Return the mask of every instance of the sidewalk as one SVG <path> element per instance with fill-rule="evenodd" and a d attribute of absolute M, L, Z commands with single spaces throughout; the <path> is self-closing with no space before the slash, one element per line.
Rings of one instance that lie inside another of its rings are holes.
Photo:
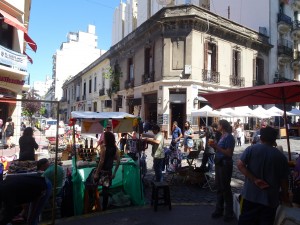
<path fill-rule="evenodd" d="M 86 214 L 82 216 L 73 217 L 64 219 L 56 220 L 56 224 L 73 225 L 79 225 L 83 224 L 96 225 L 100 224 L 111 225 L 165 225 L 169 224 L 176 225 L 185 224 L 194 225 L 207 224 L 214 225 L 227 224 L 231 224 L 236 225 L 238 220 L 234 219 L 233 221 L 225 223 L 222 218 L 216 219 L 211 219 L 211 214 L 215 208 L 209 204 L 187 204 L 185 205 L 173 205 L 171 211 L 168 210 L 168 207 L 163 206 L 159 206 L 157 212 L 154 212 L 153 208 L 148 206 L 137 208 L 132 207 L 123 209 L 114 210 L 110 210 L 102 213 Z"/>

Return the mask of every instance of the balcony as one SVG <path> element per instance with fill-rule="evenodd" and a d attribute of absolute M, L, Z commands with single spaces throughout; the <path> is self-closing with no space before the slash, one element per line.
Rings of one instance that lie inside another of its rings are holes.
<path fill-rule="evenodd" d="M 278 29 L 279 33 L 284 34 L 288 33 L 289 32 L 291 28 L 293 23 L 292 22 L 291 17 L 288 16 L 282 13 L 279 13 L 278 16 Z"/>
<path fill-rule="evenodd" d="M 219 84 L 220 82 L 220 73 L 215 71 L 207 70 L 202 70 L 202 80 L 206 82 L 216 83 Z"/>
<path fill-rule="evenodd" d="M 293 10 L 296 11 L 300 11 L 300 0 L 293 0 L 291 5 Z"/>
<path fill-rule="evenodd" d="M 240 77 L 231 75 L 230 78 L 230 85 L 233 86 L 240 87 L 244 87 L 245 85 L 245 81 L 244 77 Z"/>
<path fill-rule="evenodd" d="M 300 52 L 298 51 L 296 51 L 295 50 L 293 59 L 292 63 L 292 67 L 295 71 L 296 70 L 300 69 Z"/>
<path fill-rule="evenodd" d="M 99 96 L 104 96 L 105 94 L 105 89 L 103 88 L 99 90 Z"/>
<path fill-rule="evenodd" d="M 83 95 L 82 98 L 82 100 L 86 100 L 86 95 Z"/>
<path fill-rule="evenodd" d="M 293 20 L 293 28 L 291 33 L 291 37 L 295 40 L 299 40 L 300 38 L 300 22 L 299 20 L 295 20 L 294 22 Z"/>
<path fill-rule="evenodd" d="M 288 82 L 293 81 L 293 80 L 288 79 L 283 76 L 284 75 L 279 75 L 279 77 L 275 77 L 273 80 L 273 83 L 284 82 L 290 81 Z"/>
<path fill-rule="evenodd" d="M 278 60 L 278 64 L 281 65 L 285 65 L 286 63 L 290 63 L 292 59 L 293 55 L 293 50 L 292 46 L 293 46 L 292 42 L 289 41 L 284 39 L 279 39 L 278 42 Z"/>
<path fill-rule="evenodd" d="M 154 71 L 149 74 L 146 74 L 142 75 L 142 84 L 146 84 L 152 82 L 154 82 Z"/>
<path fill-rule="evenodd" d="M 19 75 L 19 74 L 23 76 L 27 75 L 27 56 L 20 53 L 10 49 L 3 47 L 5 46 L 0 45 L 0 47 L 2 59 L 0 64 L 1 70 L 4 70 L 6 75 L 10 77 L 10 75 Z M 4 73 L 1 74 L 4 75 Z"/>
<path fill-rule="evenodd" d="M 263 79 L 259 79 L 257 80 L 253 80 L 253 86 L 256 86 L 265 85 L 265 81 Z"/>
<path fill-rule="evenodd" d="M 125 83 L 125 89 L 133 88 L 134 86 L 134 79 L 129 79 L 131 80 L 126 80 Z"/>
<path fill-rule="evenodd" d="M 80 101 L 80 97 L 76 97 L 76 100 L 77 102 Z"/>

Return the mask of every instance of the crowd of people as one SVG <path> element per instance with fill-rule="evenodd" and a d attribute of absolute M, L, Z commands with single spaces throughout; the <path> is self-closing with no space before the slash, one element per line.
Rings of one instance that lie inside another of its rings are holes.
<path fill-rule="evenodd" d="M 251 145 L 245 149 L 237 163 L 237 167 L 245 177 L 245 183 L 242 193 L 243 205 L 239 219 L 239 224 L 273 224 L 277 208 L 280 203 L 290 204 L 288 193 L 288 179 L 290 175 L 290 170 L 287 159 L 276 147 L 277 130 L 267 125 L 266 121 L 262 121 L 253 134 Z M 152 146 L 151 155 L 153 159 L 153 167 L 155 174 L 155 181 L 160 182 L 164 179 L 163 172 L 165 168 L 167 155 L 172 151 L 177 151 L 183 146 L 183 153 L 188 154 L 194 150 L 195 132 L 192 128 L 189 121 L 185 121 L 183 131 L 175 120 L 172 124 L 172 130 L 170 147 L 166 151 L 164 136 L 158 124 L 151 124 L 145 132 L 139 136 L 136 132 L 115 134 L 112 130 L 112 125 L 108 124 L 103 132 L 98 137 L 96 147 L 99 151 L 100 160 L 93 174 L 94 183 L 102 186 L 102 209 L 106 210 L 108 206 L 109 189 L 118 170 L 120 162 L 120 152 L 130 153 L 129 139 L 135 140 L 140 139 Z M 226 223 L 234 219 L 232 190 L 230 185 L 234 165 L 233 154 L 236 146 L 242 146 L 243 130 L 244 125 L 238 120 L 233 124 L 224 119 L 202 128 L 199 133 L 199 137 L 202 141 L 203 154 L 200 168 L 202 172 L 215 171 L 216 201 L 215 211 L 211 215 L 213 219 L 222 218 Z M 19 218 L 27 220 L 29 224 L 37 224 L 38 216 L 51 195 L 51 191 L 54 181 L 54 172 L 53 165 L 49 166 L 48 160 L 44 159 L 38 162 L 39 176 L 25 176 L 20 179 L 13 176 L 0 184 L 0 197 L 5 206 L 6 214 L 0 222 L 0 225 Z M 33 135 L 32 127 L 25 127 L 19 140 L 20 150 L 19 161 L 34 160 L 34 152 L 38 147 Z M 12 192 L 19 193 L 31 188 L 34 194 L 25 197 L 17 194 L 12 198 L 8 198 Z M 65 177 L 63 169 L 60 169 L 57 184 L 60 188 Z M 4 129 L 5 133 L 14 124 L 7 120 Z M 16 206 L 21 204 L 22 208 L 16 218 Z M 154 136 L 146 135 L 150 128 Z M 103 178 L 108 179 L 104 183 Z M 29 187 L 29 183 L 35 187 Z M 56 193 L 60 195 L 60 189 Z M 300 168 L 298 172 L 299 178 Z"/>

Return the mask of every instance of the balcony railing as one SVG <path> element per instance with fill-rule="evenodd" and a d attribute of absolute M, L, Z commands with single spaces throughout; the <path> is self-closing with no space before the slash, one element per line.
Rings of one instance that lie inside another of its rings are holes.
<path fill-rule="evenodd" d="M 80 97 L 76 97 L 76 100 L 77 102 L 80 101 Z"/>
<path fill-rule="evenodd" d="M 282 13 L 279 13 L 278 16 L 278 23 L 281 22 L 283 22 L 287 24 L 292 25 L 293 24 L 292 21 L 291 17 L 288 16 Z"/>
<path fill-rule="evenodd" d="M 134 79 L 129 79 L 131 80 L 126 80 L 125 83 L 125 89 L 133 88 L 134 86 Z"/>
<path fill-rule="evenodd" d="M 292 49 L 293 44 L 292 42 L 285 39 L 279 39 L 278 42 L 278 55 L 284 54 L 285 55 L 292 57 L 293 55 L 293 47 Z"/>
<path fill-rule="evenodd" d="M 146 84 L 152 82 L 154 82 L 154 71 L 149 74 L 146 74 L 142 75 L 142 84 Z"/>
<path fill-rule="evenodd" d="M 104 96 L 105 94 L 105 89 L 103 88 L 99 90 L 99 96 Z"/>
<path fill-rule="evenodd" d="M 256 86 L 265 85 L 265 81 L 261 80 L 253 80 L 253 86 Z"/>
<path fill-rule="evenodd" d="M 293 30 L 295 30 L 300 29 L 300 21 L 298 20 L 294 20 L 293 23 Z"/>
<path fill-rule="evenodd" d="M 244 77 L 240 77 L 231 75 L 230 78 L 230 85 L 233 86 L 244 87 L 245 85 L 245 81 Z"/>
<path fill-rule="evenodd" d="M 202 70 L 202 80 L 207 82 L 216 83 L 220 83 L 220 73 L 215 71 L 207 70 Z"/>
<path fill-rule="evenodd" d="M 83 95 L 82 98 L 82 100 L 86 100 L 86 95 Z"/>

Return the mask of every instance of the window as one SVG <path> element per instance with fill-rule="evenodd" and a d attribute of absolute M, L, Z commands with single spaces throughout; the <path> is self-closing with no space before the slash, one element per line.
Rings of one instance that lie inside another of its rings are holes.
<path fill-rule="evenodd" d="M 134 79 L 134 69 L 133 58 L 129 58 L 128 61 L 128 80 L 130 80 L 130 81 Z"/>
<path fill-rule="evenodd" d="M 172 69 L 175 70 L 180 70 L 184 68 L 184 62 L 185 42 L 186 41 L 182 40 L 176 39 L 178 40 L 172 40 Z"/>
<path fill-rule="evenodd" d="M 97 102 L 93 102 L 94 113 L 95 112 L 97 112 Z"/>
<path fill-rule="evenodd" d="M 145 74 L 149 75 L 152 72 L 153 68 L 153 60 L 151 48 L 146 48 L 145 51 L 145 66 L 144 71 L 145 69 Z"/>
<path fill-rule="evenodd" d="M 6 23 L 2 20 L 0 20 L 0 45 L 1 45 L 9 49 L 12 49 L 13 39 L 13 30 L 14 28 Z"/>
<path fill-rule="evenodd" d="M 90 79 L 89 82 L 89 93 L 93 92 L 92 91 L 92 79 Z"/>
<path fill-rule="evenodd" d="M 214 43 L 210 42 L 206 42 L 205 45 L 204 63 L 204 66 L 205 70 L 212 71 L 216 72 L 217 70 L 217 45 Z"/>
<path fill-rule="evenodd" d="M 86 82 L 84 82 L 83 91 L 83 96 L 87 95 L 86 94 Z M 84 99 L 83 98 L 83 100 L 84 100 Z"/>
<path fill-rule="evenodd" d="M 105 79 L 102 75 L 102 89 L 105 89 Z"/>
<path fill-rule="evenodd" d="M 256 57 L 258 58 L 254 59 L 254 79 L 256 82 L 256 84 L 263 84 L 265 83 L 264 78 L 264 60 L 262 58 Z"/>
<path fill-rule="evenodd" d="M 98 91 L 97 90 L 97 78 L 95 74 L 94 81 L 94 92 Z"/>
<path fill-rule="evenodd" d="M 241 77 L 241 52 L 237 50 L 233 50 L 233 56 L 232 61 L 233 65 L 232 66 L 232 75 L 235 77 Z"/>

